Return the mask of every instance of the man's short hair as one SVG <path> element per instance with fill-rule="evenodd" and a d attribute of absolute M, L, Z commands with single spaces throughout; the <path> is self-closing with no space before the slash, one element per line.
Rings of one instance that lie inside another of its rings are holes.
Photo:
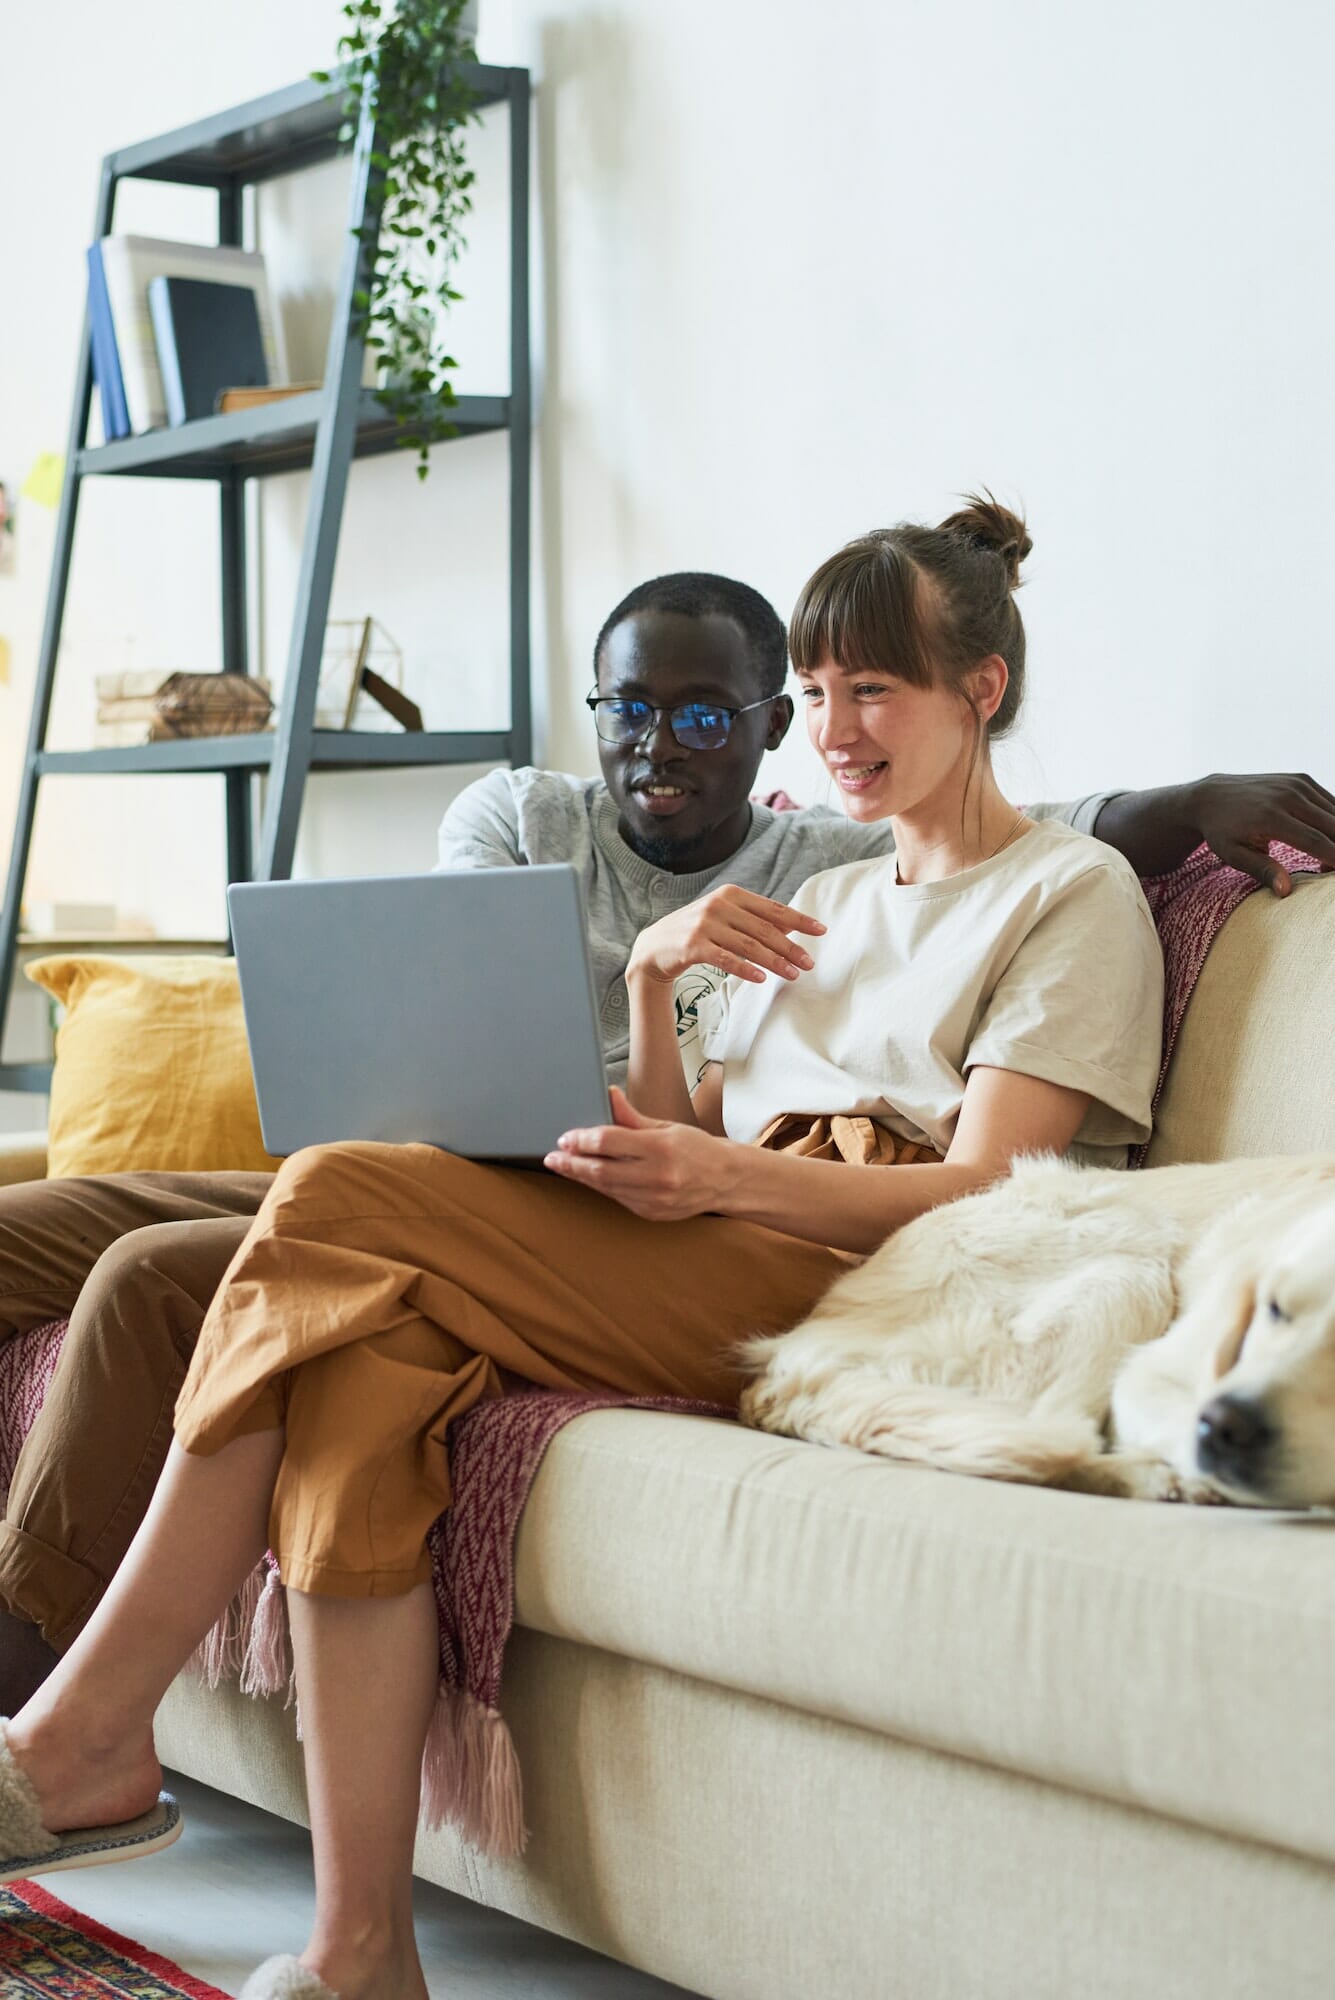
<path fill-rule="evenodd" d="M 747 642 L 762 698 L 782 694 L 787 673 L 787 638 L 784 624 L 771 604 L 758 591 L 734 579 L 710 573 L 678 572 L 651 579 L 635 587 L 611 612 L 601 628 L 594 649 L 595 679 L 604 644 L 613 630 L 628 617 L 650 610 L 699 618 L 711 615 L 726 617 L 738 626 Z"/>

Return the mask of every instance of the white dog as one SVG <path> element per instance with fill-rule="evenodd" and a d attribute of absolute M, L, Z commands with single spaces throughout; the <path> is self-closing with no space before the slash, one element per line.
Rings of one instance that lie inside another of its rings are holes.
<path fill-rule="evenodd" d="M 1289 1508 L 1335 1505 L 1335 1157 L 1243 1161 L 1132 1172 L 1085 1170 L 1048 1158 L 1019 1160 L 1007 1180 L 915 1219 L 828 1292 L 807 1320 L 786 1335 L 749 1342 L 745 1361 L 759 1372 L 741 1399 L 744 1421 L 767 1430 L 982 1476 L 1138 1497 L 1232 1501 Z"/>

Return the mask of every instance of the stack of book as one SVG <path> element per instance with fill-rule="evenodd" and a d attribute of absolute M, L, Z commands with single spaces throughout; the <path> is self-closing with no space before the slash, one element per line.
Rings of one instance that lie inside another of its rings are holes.
<path fill-rule="evenodd" d="M 87 252 L 92 353 L 106 442 L 212 414 L 222 391 L 244 388 L 259 390 L 282 383 L 285 373 L 263 256 L 258 252 L 125 235 L 100 238 Z"/>
<path fill-rule="evenodd" d="M 163 740 L 257 732 L 268 727 L 273 707 L 269 684 L 262 679 L 234 674 L 164 674 L 156 671 L 98 675 L 95 682 L 97 702 L 94 742 L 96 748 L 136 747 Z"/>

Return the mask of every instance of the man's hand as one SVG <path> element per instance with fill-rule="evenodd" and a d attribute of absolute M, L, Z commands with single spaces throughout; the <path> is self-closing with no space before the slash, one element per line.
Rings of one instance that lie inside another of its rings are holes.
<path fill-rule="evenodd" d="M 1325 870 L 1335 869 L 1335 797 L 1306 774 L 1210 776 L 1194 787 L 1199 802 L 1196 816 L 1200 834 L 1221 861 L 1253 876 L 1281 897 L 1291 893 L 1292 880 L 1287 870 L 1268 855 L 1269 842 L 1282 842 L 1314 857 Z"/>
<path fill-rule="evenodd" d="M 646 1118 L 634 1110 L 621 1090 L 611 1091 L 614 1125 L 565 1132 L 543 1162 L 550 1171 L 602 1193 L 646 1220 L 667 1221 L 686 1219 L 716 1210 L 733 1173 L 732 1143 L 681 1124 Z"/>
<path fill-rule="evenodd" d="M 1113 795 L 1100 811 L 1095 829 L 1099 838 L 1120 849 L 1141 876 L 1155 876 L 1176 868 L 1203 839 L 1221 861 L 1250 875 L 1283 898 L 1293 889 L 1290 873 L 1268 854 L 1269 842 L 1283 842 L 1313 856 L 1325 870 L 1335 869 L 1335 796 L 1305 774 L 1243 775 L 1216 774 L 1186 785 Z"/>
<path fill-rule="evenodd" d="M 723 885 L 646 928 L 637 938 L 627 969 L 627 981 L 644 980 L 654 985 L 667 984 L 695 965 L 711 964 L 752 983 L 762 983 L 768 970 L 790 981 L 813 965 L 810 955 L 788 935 L 795 930 L 811 936 L 823 935 L 826 927 L 814 918 L 781 903 L 733 885 Z"/>

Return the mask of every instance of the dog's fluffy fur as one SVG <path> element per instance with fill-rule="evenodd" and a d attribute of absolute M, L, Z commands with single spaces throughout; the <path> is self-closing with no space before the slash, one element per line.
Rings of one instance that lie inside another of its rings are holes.
<path fill-rule="evenodd" d="M 743 1420 L 768 1430 L 987 1477 L 1140 1497 L 1234 1501 L 1298 1508 L 1335 1504 L 1335 1158 L 1321 1156 L 1123 1172 L 1080 1169 L 1051 1158 L 1020 1160 L 1004 1182 L 920 1216 L 832 1287 L 807 1320 L 786 1335 L 749 1342 L 744 1358 L 756 1375 L 741 1399 Z M 1223 1396 L 1263 1414 L 1269 1443 L 1245 1473 L 1203 1468 L 1198 1455 L 1201 1413 Z"/>

